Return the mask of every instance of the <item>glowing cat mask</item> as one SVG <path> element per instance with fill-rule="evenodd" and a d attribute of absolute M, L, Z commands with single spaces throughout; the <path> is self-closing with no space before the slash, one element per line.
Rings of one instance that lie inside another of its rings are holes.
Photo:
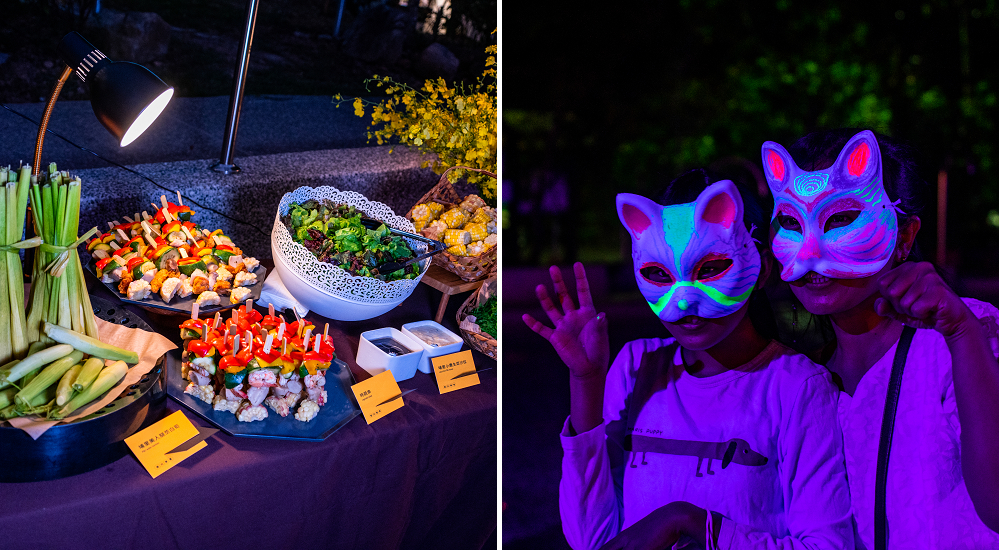
<path fill-rule="evenodd" d="M 867 130 L 857 134 L 849 140 L 832 166 L 824 171 L 803 172 L 783 147 L 775 142 L 765 142 L 762 147 L 763 164 L 768 184 L 774 196 L 774 219 L 780 215 L 795 218 L 801 231 L 786 229 L 779 224 L 771 245 L 774 255 L 783 267 L 781 278 L 786 281 L 797 280 L 810 271 L 832 278 L 860 278 L 876 274 L 891 257 L 898 232 L 895 208 L 884 190 L 879 147 L 873 133 Z M 858 216 L 846 226 L 826 229 L 832 215 L 858 211 Z"/>
<path fill-rule="evenodd" d="M 743 203 L 735 185 L 728 179 L 711 184 L 692 203 L 664 206 L 644 197 L 631 194 L 618 194 L 616 201 L 619 218 L 632 237 L 632 252 L 635 274 L 639 289 L 659 318 L 670 323 L 690 315 L 706 318 L 722 317 L 738 311 L 748 299 L 757 281 L 761 265 L 760 256 L 743 222 Z"/>

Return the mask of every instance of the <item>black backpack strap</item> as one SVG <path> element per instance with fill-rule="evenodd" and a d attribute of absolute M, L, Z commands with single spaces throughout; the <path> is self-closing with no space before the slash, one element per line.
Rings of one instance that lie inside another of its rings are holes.
<path fill-rule="evenodd" d="M 888 543 L 888 534 L 886 510 L 886 492 L 888 464 L 903 371 L 908 351 L 916 329 L 907 325 L 903 330 L 897 346 L 889 379 L 878 450 L 877 467 L 875 486 L 875 509 L 874 538 L 875 550 L 886 550 Z"/>

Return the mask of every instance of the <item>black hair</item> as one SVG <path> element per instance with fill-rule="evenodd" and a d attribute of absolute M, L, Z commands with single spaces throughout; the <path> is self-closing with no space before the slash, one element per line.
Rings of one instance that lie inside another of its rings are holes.
<path fill-rule="evenodd" d="M 684 173 L 671 180 L 653 200 L 664 206 L 689 203 L 696 201 L 699 195 L 710 185 L 721 180 L 730 179 L 737 188 L 743 203 L 743 221 L 750 235 L 759 241 L 758 250 L 762 255 L 768 252 L 768 234 L 771 206 L 762 204 L 764 200 L 745 183 L 744 179 L 737 174 L 731 175 L 721 171 L 717 172 L 702 168 L 695 168 Z M 756 331 L 767 339 L 776 339 L 778 335 L 777 325 L 770 302 L 763 289 L 754 288 L 748 301 L 749 305 L 747 313 Z"/>

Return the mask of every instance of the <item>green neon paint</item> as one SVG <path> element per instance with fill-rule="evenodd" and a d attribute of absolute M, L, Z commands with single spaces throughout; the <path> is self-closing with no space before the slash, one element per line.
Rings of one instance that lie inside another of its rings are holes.
<path fill-rule="evenodd" d="M 730 297 L 726 295 L 714 288 L 697 281 L 693 282 L 686 281 L 682 281 L 674 284 L 668 292 L 655 302 L 648 302 L 654 312 L 658 317 L 669 303 L 672 296 L 677 289 L 681 287 L 694 287 L 700 289 L 712 300 L 724 306 L 734 305 L 743 302 L 748 299 L 754 287 L 752 287 L 742 294 L 735 297 Z M 687 308 L 680 308 L 680 301 L 677 306 L 683 311 Z"/>
<path fill-rule="evenodd" d="M 681 299 L 680 301 L 679 299 L 677 306 L 680 310 L 684 311 L 688 310 L 689 304 L 687 300 Z"/>
<path fill-rule="evenodd" d="M 661 217 L 663 225 L 664 240 L 673 253 L 675 273 L 682 273 L 681 256 L 694 235 L 695 217 L 695 202 L 677 205 L 662 207 Z"/>

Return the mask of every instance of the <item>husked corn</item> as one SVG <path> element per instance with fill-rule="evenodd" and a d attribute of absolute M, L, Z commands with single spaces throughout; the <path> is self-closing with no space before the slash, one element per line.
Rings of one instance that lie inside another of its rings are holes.
<path fill-rule="evenodd" d="M 414 224 L 415 230 L 419 232 L 431 221 L 431 213 L 426 204 L 420 204 L 422 205 L 417 205 L 411 210 L 410 215 Z"/>
<path fill-rule="evenodd" d="M 433 220 L 438 218 L 444 209 L 443 205 L 437 202 L 432 201 L 427 203 L 426 203 L 431 215 L 431 219 Z"/>
<path fill-rule="evenodd" d="M 459 208 L 454 208 L 442 214 L 441 219 L 450 229 L 456 229 L 461 227 L 469 220 L 469 213 Z"/>
<path fill-rule="evenodd" d="M 471 237 L 469 232 L 465 230 L 455 229 L 449 229 L 444 232 L 444 238 L 443 242 L 449 247 L 461 244 L 462 245 L 467 245 L 473 240 Z"/>
<path fill-rule="evenodd" d="M 467 256 L 466 246 L 463 244 L 459 244 L 450 247 L 446 249 L 447 253 L 457 256 Z"/>
<path fill-rule="evenodd" d="M 470 194 L 463 200 L 459 207 L 465 210 L 470 213 L 474 212 L 478 209 L 486 206 L 485 200 L 476 195 L 472 195 Z"/>
<path fill-rule="evenodd" d="M 486 225 L 478 223 L 472 223 L 470 222 L 465 225 L 463 229 L 468 232 L 473 242 L 485 239 L 488 234 Z"/>
<path fill-rule="evenodd" d="M 481 254 L 485 248 L 483 241 L 477 241 L 472 243 L 467 246 L 467 254 L 470 256 L 477 256 Z"/>

